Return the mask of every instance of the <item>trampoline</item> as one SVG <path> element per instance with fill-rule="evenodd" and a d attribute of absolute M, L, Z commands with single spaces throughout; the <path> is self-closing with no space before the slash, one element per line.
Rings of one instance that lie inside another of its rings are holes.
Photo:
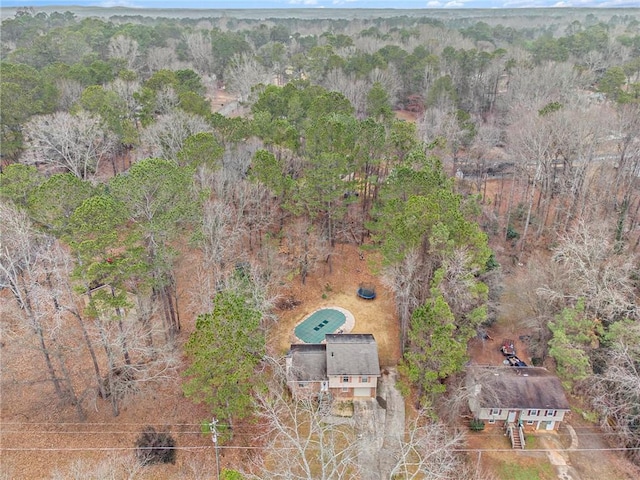
<path fill-rule="evenodd" d="M 294 332 L 297 338 L 306 343 L 318 344 L 323 342 L 326 334 L 336 333 L 346 322 L 346 314 L 339 310 L 334 308 L 324 308 L 314 312 L 305 319 L 295 328 Z"/>
<path fill-rule="evenodd" d="M 372 300 L 376 298 L 376 293 L 374 284 L 361 283 L 357 291 L 357 295 L 361 298 L 368 300 Z"/>

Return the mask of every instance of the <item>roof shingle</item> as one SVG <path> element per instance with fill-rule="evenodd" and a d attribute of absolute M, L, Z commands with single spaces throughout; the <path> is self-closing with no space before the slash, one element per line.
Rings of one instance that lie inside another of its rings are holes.
<path fill-rule="evenodd" d="M 377 344 L 372 334 L 326 334 L 326 361 L 327 375 L 331 376 L 336 375 L 356 375 L 379 376 L 380 372 Z"/>
<path fill-rule="evenodd" d="M 475 389 L 480 408 L 547 409 L 569 409 L 570 407 L 559 379 L 545 368 L 537 367 L 468 367 L 468 384 Z"/>

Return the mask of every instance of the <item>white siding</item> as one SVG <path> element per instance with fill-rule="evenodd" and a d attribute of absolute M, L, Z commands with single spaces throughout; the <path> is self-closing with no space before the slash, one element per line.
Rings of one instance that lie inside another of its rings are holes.
<path fill-rule="evenodd" d="M 507 419 L 508 414 L 509 410 L 507 409 L 495 409 L 481 408 L 479 414 L 476 414 L 477 417 L 482 420 L 490 420 L 492 419 L 496 421 L 502 421 Z"/>
<path fill-rule="evenodd" d="M 548 421 L 559 422 L 563 421 L 566 410 L 537 410 L 537 414 L 534 415 L 534 409 L 518 410 L 515 421 L 531 422 Z M 506 421 L 508 417 L 508 413 L 510 409 L 496 409 L 482 408 L 474 411 L 472 407 L 472 413 L 481 420 L 487 421 L 492 419 L 496 421 Z M 510 410 L 514 411 L 515 409 Z"/>
<path fill-rule="evenodd" d="M 519 419 L 526 422 L 551 421 L 563 421 L 566 410 L 547 410 L 543 409 L 534 411 L 536 409 L 526 409 L 522 411 Z"/>
<path fill-rule="evenodd" d="M 347 375 L 348 382 L 343 382 L 343 376 L 329 376 L 329 388 L 341 388 L 345 387 L 350 388 L 361 388 L 368 387 L 366 388 L 376 387 L 377 383 L 377 376 L 372 376 L 364 377 L 359 376 Z M 366 383 L 362 381 L 366 379 Z"/>

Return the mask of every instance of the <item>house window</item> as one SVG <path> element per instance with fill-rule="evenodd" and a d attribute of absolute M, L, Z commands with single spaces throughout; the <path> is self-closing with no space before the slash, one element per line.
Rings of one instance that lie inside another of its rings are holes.
<path fill-rule="evenodd" d="M 490 414 L 490 415 L 495 416 L 496 416 L 501 414 L 501 409 L 491 409 Z"/>
<path fill-rule="evenodd" d="M 490 418 L 488 421 L 489 424 L 495 424 L 495 420 L 494 418 Z"/>
<path fill-rule="evenodd" d="M 349 388 L 347 387 L 342 387 L 341 391 L 344 393 L 349 392 Z"/>
<path fill-rule="evenodd" d="M 363 376 L 362 378 L 361 376 L 361 383 L 368 383 L 369 381 L 367 376 Z"/>
<path fill-rule="evenodd" d="M 299 388 L 305 388 L 306 386 L 306 384 L 302 382 L 299 382 L 298 385 Z"/>
<path fill-rule="evenodd" d="M 528 425 L 533 425 L 534 422 L 532 420 L 528 420 L 526 423 Z"/>
<path fill-rule="evenodd" d="M 345 383 L 349 383 L 349 377 L 347 376 L 343 376 L 342 378 L 342 382 Z"/>
<path fill-rule="evenodd" d="M 538 416 L 539 412 L 538 410 L 534 409 L 533 410 L 529 410 L 528 415 L 529 416 Z"/>

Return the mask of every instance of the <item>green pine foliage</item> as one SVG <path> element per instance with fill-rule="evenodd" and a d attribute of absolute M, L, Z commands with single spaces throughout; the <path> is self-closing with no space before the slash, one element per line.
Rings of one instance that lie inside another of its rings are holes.
<path fill-rule="evenodd" d="M 39 173 L 36 167 L 16 163 L 6 166 L 0 173 L 0 198 L 12 201 L 15 205 L 23 208 L 27 206 L 27 201 L 30 193 L 40 185 L 45 179 L 43 175 Z"/>
<path fill-rule="evenodd" d="M 188 378 L 183 385 L 185 395 L 197 402 L 206 403 L 214 416 L 230 420 L 245 417 L 251 412 L 252 404 L 251 393 L 259 383 L 257 368 L 261 362 L 265 352 L 265 337 L 260 325 L 262 314 L 251 306 L 246 298 L 231 291 L 223 291 L 214 296 L 212 312 L 200 315 L 197 319 L 195 331 L 191 335 L 185 347 L 185 351 L 189 357 L 189 366 L 184 374 Z"/>
<path fill-rule="evenodd" d="M 580 298 L 574 307 L 563 309 L 553 322 L 549 322 L 548 326 L 553 335 L 549 343 L 549 354 L 555 359 L 559 376 L 570 384 L 584 380 L 593 373 L 590 353 L 599 347 L 601 338 L 604 332 L 601 322 L 585 311 L 585 300 Z"/>
<path fill-rule="evenodd" d="M 409 335 L 409 346 L 400 367 L 400 371 L 418 390 L 420 403 L 424 407 L 428 407 L 435 395 L 444 393 L 446 389 L 443 380 L 449 376 L 461 371 L 467 359 L 466 352 L 467 335 L 460 335 L 452 312 L 442 295 L 438 295 L 414 310 L 411 320 Z"/>
<path fill-rule="evenodd" d="M 67 233 L 70 220 L 75 210 L 94 194 L 95 190 L 89 182 L 82 180 L 70 173 L 54 174 L 30 192 L 27 198 L 28 210 L 32 219 L 41 226 L 57 236 L 61 236 Z"/>

